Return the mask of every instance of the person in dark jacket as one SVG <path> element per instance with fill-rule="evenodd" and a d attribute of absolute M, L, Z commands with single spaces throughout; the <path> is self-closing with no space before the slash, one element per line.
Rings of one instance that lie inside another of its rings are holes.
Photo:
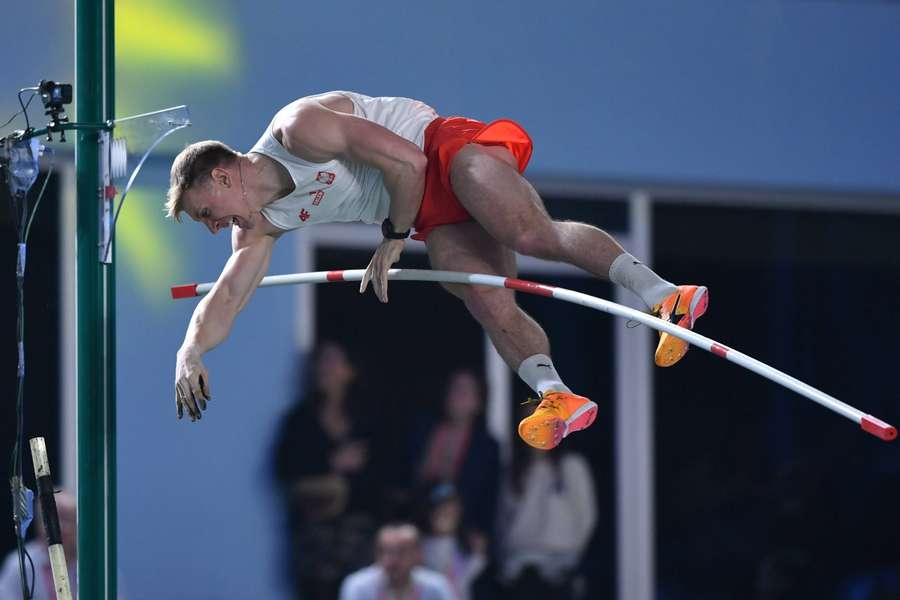
<path fill-rule="evenodd" d="M 370 541 L 375 529 L 375 479 L 371 466 L 371 433 L 361 412 L 363 404 L 357 401 L 356 387 L 357 371 L 343 347 L 333 342 L 324 342 L 314 351 L 306 387 L 283 418 L 274 453 L 275 475 L 285 503 L 291 546 L 289 566 L 297 595 L 305 599 L 336 598 L 341 578 L 371 561 Z"/>
<path fill-rule="evenodd" d="M 485 385 L 482 379 L 472 370 L 462 369 L 453 372 L 449 377 L 444 398 L 442 419 L 429 428 L 423 428 L 427 433 L 426 438 L 417 440 L 415 446 L 415 479 L 420 486 L 427 486 L 442 483 L 452 483 L 462 499 L 466 528 L 488 536 L 493 529 L 497 505 L 500 465 L 498 444 L 487 430 L 483 417 Z"/>

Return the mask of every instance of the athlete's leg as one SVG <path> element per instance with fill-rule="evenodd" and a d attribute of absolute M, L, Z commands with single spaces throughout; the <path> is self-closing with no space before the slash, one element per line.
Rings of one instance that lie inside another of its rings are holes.
<path fill-rule="evenodd" d="M 517 370 L 522 361 L 535 354 L 549 355 L 549 343 L 545 332 L 534 320 L 517 306 L 513 290 L 458 284 L 444 284 L 445 288 L 463 301 L 472 315 L 486 331 L 502 358 L 513 370 Z M 512 277 L 516 277 L 516 266 L 514 254 L 488 235 L 478 223 L 470 221 L 436 228 L 428 235 L 426 244 L 431 265 L 433 269 L 481 273 Z"/>
<path fill-rule="evenodd" d="M 489 234 L 505 246 L 522 254 L 573 264 L 601 278 L 607 278 L 636 292 L 650 308 L 659 303 L 676 290 L 674 285 L 660 278 L 647 267 L 626 253 L 620 244 L 606 232 L 589 224 L 554 220 L 550 218 L 537 191 L 516 169 L 513 155 L 504 147 L 469 144 L 456 154 L 451 164 L 450 177 L 454 192 L 461 203 Z"/>
<path fill-rule="evenodd" d="M 542 396 L 542 401 L 533 414 L 520 422 L 518 430 L 523 440 L 536 448 L 547 449 L 554 447 L 568 434 L 589 427 L 597 414 L 597 405 L 588 399 L 574 394 L 562 382 L 549 356 L 549 344 L 546 335 L 539 325 L 517 306 L 513 290 L 479 286 L 445 284 L 447 289 L 462 300 L 472 315 L 482 326 L 505 361 L 528 385 Z M 512 277 L 516 275 L 515 258 L 513 252 L 496 241 L 475 221 L 438 227 L 429 234 L 426 243 L 432 267 L 436 269 L 483 273 Z"/>
<path fill-rule="evenodd" d="M 546 259 L 566 262 L 582 268 L 597 276 L 606 278 L 636 293 L 653 313 L 663 319 L 688 328 L 705 312 L 708 300 L 706 287 L 693 285 L 676 286 L 660 277 L 648 267 L 627 252 L 607 233 L 593 226 L 582 223 L 553 221 L 548 214 L 538 193 L 516 168 L 512 154 L 504 147 L 487 147 L 469 143 L 455 155 L 450 168 L 450 179 L 456 196 L 469 213 L 500 243 L 520 253 Z M 687 342 L 662 332 L 655 356 L 657 366 L 671 366 L 680 360 L 688 350 Z"/>

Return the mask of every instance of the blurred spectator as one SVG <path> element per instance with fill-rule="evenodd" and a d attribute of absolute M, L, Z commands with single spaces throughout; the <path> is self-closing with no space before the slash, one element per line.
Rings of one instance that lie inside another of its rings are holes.
<path fill-rule="evenodd" d="M 428 512 L 425 525 L 428 533 L 422 543 L 423 564 L 427 567 L 443 574 L 451 584 L 458 600 L 469 600 L 472 596 L 472 586 L 474 581 L 487 566 L 487 539 L 479 532 L 471 532 L 464 538 L 462 527 L 463 508 L 461 499 L 452 484 L 442 483 L 431 489 L 428 500 Z"/>
<path fill-rule="evenodd" d="M 500 575 L 506 597 L 519 600 L 555 598 L 562 599 L 575 597 L 575 570 L 590 539 L 597 520 L 595 492 L 591 472 L 584 458 L 563 448 L 548 452 L 534 449 L 515 443 L 510 475 L 502 495 L 498 532 Z"/>
<path fill-rule="evenodd" d="M 421 428 L 427 432 L 427 438 L 417 441 L 415 457 L 422 457 L 416 476 L 418 483 L 426 486 L 441 483 L 453 483 L 462 501 L 467 527 L 480 530 L 485 536 L 492 530 L 496 513 L 499 472 L 499 446 L 488 432 L 483 417 L 485 386 L 482 380 L 472 370 L 458 370 L 450 375 L 444 399 L 442 419 L 431 427 Z"/>
<path fill-rule="evenodd" d="M 418 566 L 421 559 L 418 530 L 410 524 L 396 524 L 383 526 L 378 532 L 376 544 L 377 563 L 347 576 L 340 589 L 340 600 L 453 600 L 454 596 L 450 584 L 443 575 Z"/>
<path fill-rule="evenodd" d="M 46 540 L 46 532 L 43 525 L 43 519 L 36 496 L 34 504 L 37 508 L 33 524 L 36 534 L 35 539 L 25 544 L 34 566 L 33 600 L 55 600 L 56 596 Z M 75 597 L 77 590 L 77 548 L 76 501 L 73 495 L 64 490 L 55 495 L 61 538 L 67 562 L 71 590 Z M 6 557 L 0 570 L 0 600 L 21 600 L 22 594 L 17 551 L 14 550 Z M 31 584 L 31 566 L 26 559 L 25 569 L 29 584 Z M 124 599 L 120 580 L 119 600 Z"/>
<path fill-rule="evenodd" d="M 345 574 L 371 561 L 370 541 L 375 527 L 376 498 L 369 454 L 371 437 L 365 426 L 367 421 L 359 412 L 362 405 L 354 399 L 354 383 L 358 375 L 344 348 L 333 342 L 324 342 L 313 353 L 307 388 L 284 418 L 276 441 L 274 458 L 276 475 L 285 499 L 291 536 L 290 568 L 298 597 L 305 599 L 333 599 Z"/>

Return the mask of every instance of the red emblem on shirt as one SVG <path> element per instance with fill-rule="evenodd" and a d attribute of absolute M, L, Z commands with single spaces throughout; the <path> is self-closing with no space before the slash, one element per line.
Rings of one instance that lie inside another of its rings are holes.
<path fill-rule="evenodd" d="M 302 209 L 299 215 L 300 220 L 303 222 L 307 221 L 310 217 L 311 216 L 309 212 L 305 209 Z"/>
<path fill-rule="evenodd" d="M 317 190 L 315 191 L 309 192 L 309 196 L 313 196 L 312 205 L 317 207 L 325 196 L 325 190 Z"/>
<path fill-rule="evenodd" d="M 331 185 L 334 181 L 336 176 L 335 173 L 329 172 L 320 171 L 317 175 L 316 180 L 321 183 L 328 185 Z"/>

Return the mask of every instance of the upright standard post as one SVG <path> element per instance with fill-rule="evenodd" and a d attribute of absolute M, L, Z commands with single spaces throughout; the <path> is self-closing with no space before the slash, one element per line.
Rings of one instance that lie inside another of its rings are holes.
<path fill-rule="evenodd" d="M 111 244 L 107 261 L 102 267 L 106 276 L 105 287 L 105 311 L 106 325 L 105 330 L 106 350 L 104 360 L 106 369 L 105 376 L 107 390 L 105 408 L 105 444 L 107 492 L 106 497 L 106 539 L 107 561 L 106 578 L 107 600 L 114 600 L 118 597 L 117 566 L 117 472 L 116 451 L 117 447 L 116 428 L 116 310 L 115 246 Z M 105 35 L 105 52 L 104 61 L 105 83 L 105 121 L 111 121 L 116 118 L 115 109 L 115 0 L 102 0 L 105 7 L 104 23 Z M 110 184 L 111 168 L 108 158 L 105 164 L 106 184 Z M 106 198 L 109 204 L 113 203 L 113 198 Z"/>
<path fill-rule="evenodd" d="M 116 596 L 115 494 L 114 427 L 114 314 L 113 264 L 104 265 L 100 260 L 100 219 L 105 190 L 102 185 L 99 131 L 78 131 L 76 148 L 77 202 L 77 357 L 78 379 L 77 411 L 78 577 L 78 597 L 109 600 Z M 76 121 L 92 123 L 113 119 L 113 23 L 112 0 L 76 0 L 75 30 L 76 46 Z"/>

